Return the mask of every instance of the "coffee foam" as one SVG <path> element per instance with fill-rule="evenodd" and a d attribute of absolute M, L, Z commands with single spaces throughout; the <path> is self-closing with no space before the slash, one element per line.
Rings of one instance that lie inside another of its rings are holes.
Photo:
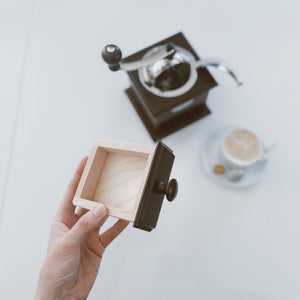
<path fill-rule="evenodd" d="M 259 139 L 252 132 L 245 129 L 235 129 L 228 134 L 225 138 L 223 144 L 224 150 L 228 156 L 234 159 L 242 162 L 249 163 L 253 161 L 260 155 L 261 149 L 261 145 Z"/>

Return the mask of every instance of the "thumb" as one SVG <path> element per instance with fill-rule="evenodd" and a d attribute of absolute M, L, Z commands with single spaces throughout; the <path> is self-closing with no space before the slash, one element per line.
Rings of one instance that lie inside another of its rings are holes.
<path fill-rule="evenodd" d="M 108 211 L 106 207 L 102 204 L 99 204 L 93 209 L 89 211 L 85 214 L 79 218 L 79 219 L 76 223 L 68 233 L 68 238 L 70 242 L 74 247 L 79 246 L 84 239 L 86 235 L 90 232 L 95 229 L 100 229 L 100 228 L 106 220 L 108 215 Z"/>

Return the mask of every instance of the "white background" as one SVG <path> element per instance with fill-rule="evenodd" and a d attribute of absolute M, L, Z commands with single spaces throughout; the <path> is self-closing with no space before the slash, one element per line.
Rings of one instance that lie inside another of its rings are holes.
<path fill-rule="evenodd" d="M 157 228 L 149 233 L 129 227 L 107 250 L 100 272 L 89 299 L 166 299 L 291 300 L 300 298 L 300 192 L 299 188 L 300 168 L 299 158 L 300 72 L 300 5 L 298 0 L 278 1 L 240 1 L 236 0 L 218 1 L 130 0 L 125 1 L 65 0 L 0 0 L 0 189 L 1 193 L 0 262 L 0 299 L 31 299 L 35 291 L 39 271 L 45 256 L 51 222 L 65 188 L 79 160 L 88 153 L 95 139 L 104 138 L 141 143 L 154 144 L 123 91 L 129 85 L 125 72 L 111 73 L 100 59 L 101 48 L 108 43 L 118 43 L 126 56 L 182 30 L 201 57 L 222 57 L 237 67 L 245 84 L 238 89 L 230 77 L 215 70 L 211 70 L 220 85 L 209 94 L 208 104 L 213 114 L 162 140 L 175 151 L 176 158 L 172 174 L 180 183 L 180 191 L 174 203 L 164 203 Z M 251 128 L 269 143 L 278 142 L 261 183 L 244 190 L 230 190 L 217 185 L 209 180 L 201 166 L 201 146 L 205 137 L 214 129 L 232 123 Z"/>

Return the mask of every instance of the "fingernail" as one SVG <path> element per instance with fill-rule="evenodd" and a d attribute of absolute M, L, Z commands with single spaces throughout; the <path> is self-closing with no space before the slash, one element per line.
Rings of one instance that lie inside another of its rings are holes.
<path fill-rule="evenodd" d="M 96 217 L 100 217 L 106 214 L 106 209 L 104 205 L 102 204 L 100 204 L 94 208 L 93 211 L 93 212 Z"/>

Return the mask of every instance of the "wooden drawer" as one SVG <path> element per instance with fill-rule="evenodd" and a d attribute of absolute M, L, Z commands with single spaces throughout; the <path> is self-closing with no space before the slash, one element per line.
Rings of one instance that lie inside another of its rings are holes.
<path fill-rule="evenodd" d="M 108 209 L 111 216 L 133 222 L 133 226 L 144 230 L 149 231 L 156 227 L 157 221 L 165 194 L 168 200 L 172 201 L 176 196 L 178 188 L 176 179 L 169 180 L 170 175 L 175 157 L 171 149 L 161 142 L 155 146 L 141 145 L 112 141 L 97 141 L 93 147 L 89 157 L 73 200 L 74 205 L 88 209 L 92 209 L 99 203 L 105 204 Z"/>

